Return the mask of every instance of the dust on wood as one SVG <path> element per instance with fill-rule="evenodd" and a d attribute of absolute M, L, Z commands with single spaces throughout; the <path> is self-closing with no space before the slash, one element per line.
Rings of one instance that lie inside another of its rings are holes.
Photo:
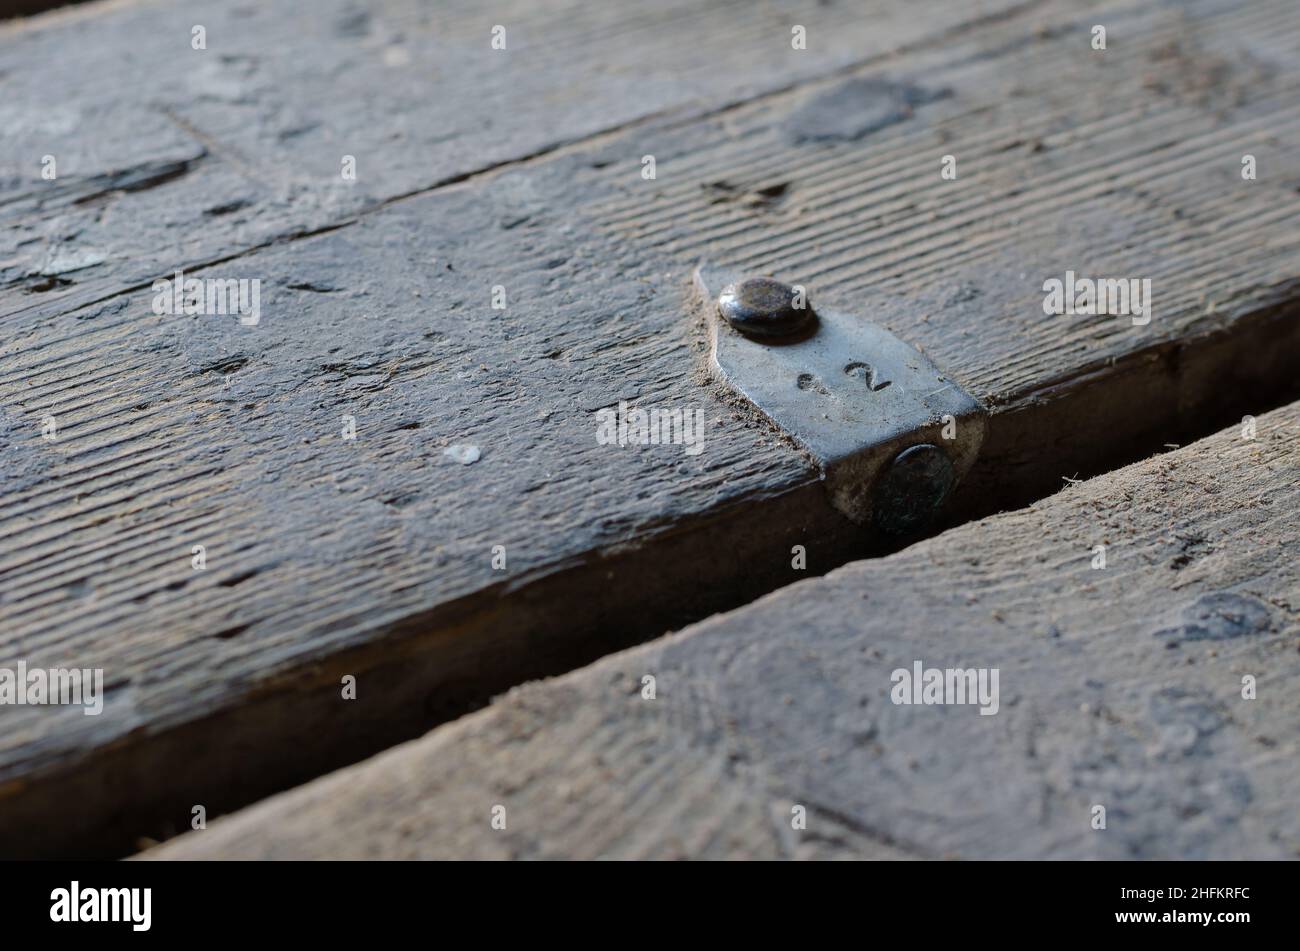
<path fill-rule="evenodd" d="M 680 69 L 684 60 L 666 52 L 651 98 L 608 104 L 559 70 L 575 50 L 554 54 L 550 112 L 525 111 L 500 141 L 478 127 L 440 139 L 463 108 L 391 63 L 396 26 L 342 17 L 253 11 L 249 22 L 213 20 L 208 36 L 235 35 L 252 59 L 159 57 L 155 74 L 133 69 L 109 102 L 110 83 L 146 21 L 189 35 L 191 11 L 164 6 L 0 38 L 0 68 L 27 84 L 26 57 L 54 63 L 92 27 L 100 41 L 63 108 L 19 115 L 11 142 L 72 144 L 101 128 L 100 146 L 40 192 L 23 178 L 8 194 L 4 363 L 1 367 L 0 656 L 106 669 L 106 714 L 70 723 L 37 709 L 10 710 L 0 744 L 0 853 L 121 852 L 137 836 L 182 828 L 195 801 L 218 813 L 406 738 L 521 679 L 567 668 L 793 581 L 791 546 L 805 545 L 813 574 L 863 551 L 863 538 L 829 509 L 807 461 L 760 421 L 700 384 L 703 344 L 685 287 L 699 256 L 780 274 L 890 326 L 999 410 L 956 517 L 993 509 L 1205 426 L 1208 411 L 1239 414 L 1296 382 L 1294 153 L 1269 144 L 1294 130 L 1295 60 L 1276 37 L 1292 6 L 1204 4 L 1192 14 L 1119 4 L 1135 42 L 1223 62 L 1221 86 L 1185 85 L 1189 56 L 1099 59 L 1084 40 L 1092 15 L 1056 3 L 1008 8 L 977 23 L 922 28 L 901 3 L 897 33 L 826 10 L 811 25 L 841 52 L 772 69 Z M 1159 277 L 1156 317 L 1143 329 L 1116 318 L 1044 318 L 1040 283 L 1069 269 Z M 707 451 L 609 449 L 595 443 L 595 412 L 624 400 L 708 411 Z M 183 264 L 190 277 L 259 278 L 265 289 L 262 322 L 153 313 L 150 283 Z M 461 20 L 441 41 L 476 64 L 464 74 L 494 109 L 536 101 L 514 65 L 493 76 L 486 35 Z M 602 4 L 592 31 L 627 26 L 630 45 L 669 26 L 694 36 L 718 33 L 724 13 Z M 379 144 L 353 186 L 336 179 L 354 127 Z M 1243 140 L 1269 159 L 1259 181 L 1241 182 L 1236 151 Z M 401 6 L 403 36 L 428 33 L 427 13 Z M 479 461 L 462 466 L 444 454 L 451 445 L 477 445 Z M 322 71 L 356 62 L 320 101 Z M 369 109 L 366 90 L 397 84 L 385 108 Z M 959 179 L 942 182 L 939 158 L 956 150 Z M 410 48 L 412 70 L 432 67 L 438 51 Z M 356 674 L 359 700 L 344 704 L 339 680 Z M 138 113 L 147 85 L 167 108 Z M 658 156 L 658 178 L 640 177 L 642 155 Z M 302 56 L 269 54 L 289 33 Z M 507 310 L 490 309 L 492 286 L 506 288 Z M 58 440 L 39 439 L 46 417 L 59 421 Z M 207 568 L 191 569 L 193 545 L 205 545 Z M 760 20 L 746 42 L 761 43 L 773 21 Z M 521 19 L 545 34 L 547 9 Z M 494 546 L 507 550 L 505 571 L 492 569 Z"/>
<path fill-rule="evenodd" d="M 1294 725 L 1300 715 L 1300 528 L 1290 516 L 1300 504 L 1300 403 L 1258 418 L 1253 440 L 1238 427 L 1163 456 L 1073 486 L 1025 510 L 973 522 L 884 559 L 858 562 L 558 679 L 518 687 L 486 709 L 367 762 L 301 787 L 145 854 L 148 858 L 811 858 L 1294 859 L 1300 852 L 1300 822 L 1293 804 L 1300 768 Z M 996 707 L 896 704 L 892 692 L 918 661 L 926 668 L 998 669 Z M 505 829 L 491 825 L 496 806 L 504 807 Z"/>

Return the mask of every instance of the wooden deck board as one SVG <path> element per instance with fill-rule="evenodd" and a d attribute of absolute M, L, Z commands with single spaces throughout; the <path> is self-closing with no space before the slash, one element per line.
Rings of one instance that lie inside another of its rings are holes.
<path fill-rule="evenodd" d="M 0 738 L 0 855 L 124 849 L 136 836 L 180 828 L 195 801 L 217 813 L 371 753 L 524 678 L 564 669 L 796 580 L 789 550 L 804 544 L 814 573 L 861 553 L 861 535 L 827 507 L 815 471 L 777 434 L 704 381 L 702 325 L 688 295 L 689 272 L 701 256 L 808 281 L 814 295 L 875 318 L 929 353 L 995 411 L 983 456 L 955 505 L 957 519 L 997 509 L 1259 406 L 1296 384 L 1296 152 L 1297 14 L 1292 5 L 1197 4 L 1185 10 L 1115 5 L 1112 50 L 1087 48 L 1092 12 L 1055 2 L 1018 8 L 877 62 L 913 28 L 795 73 L 756 70 L 732 86 L 695 71 L 697 87 L 565 124 L 529 114 L 528 134 L 473 162 L 424 138 L 383 147 L 393 165 L 338 202 L 307 189 L 312 214 L 258 192 L 242 212 L 185 199 L 250 177 L 231 153 L 205 158 L 175 121 L 150 142 L 85 172 L 196 162 L 181 175 L 133 192 L 68 183 L 66 220 L 35 204 L 23 222 L 63 221 L 74 254 L 110 234 L 131 241 L 42 304 L 11 286 L 0 376 L 0 659 L 104 668 L 110 689 L 101 718 L 10 708 Z M 621 401 L 707 410 L 707 439 L 702 454 L 597 446 L 595 412 Z M 1155 316 L 1144 328 L 1115 317 L 1044 317 L 1041 282 L 1065 273 L 1154 278 Z M 183 265 L 199 276 L 261 279 L 263 321 L 153 315 L 147 282 Z M 251 104 L 200 96 L 184 122 L 226 145 L 241 143 L 240 110 L 264 108 L 290 131 L 313 114 L 279 86 Z M 319 125 L 268 149 L 241 141 L 258 189 L 297 188 L 255 166 L 322 152 L 334 130 Z M 385 110 L 369 130 L 409 114 L 414 129 L 465 107 L 452 96 L 426 114 Z M 319 25 L 305 32 L 334 56 L 363 55 Z M 484 103 L 519 101 L 518 79 L 484 86 Z M 629 45 L 660 23 L 629 5 Z M 456 443 L 480 446 L 480 461 L 459 466 L 442 452 Z M 1241 181 L 1238 151 L 1260 152 L 1260 180 Z M 688 27 L 717 35 L 730 14 L 721 7 Z M 21 52 L 72 39 L 21 33 Z M 284 81 L 318 88 L 315 60 Z M 958 181 L 939 180 L 942 154 L 957 154 Z M 359 677 L 357 701 L 339 699 L 343 675 Z M 640 178 L 640 156 L 657 155 L 657 179 Z M 207 570 L 191 570 L 192 545 L 207 546 Z M 58 441 L 38 438 L 44 417 L 59 420 Z M 356 416 L 358 440 L 340 439 L 343 415 Z M 507 310 L 489 308 L 495 284 L 507 288 Z M 495 545 L 506 547 L 507 569 L 492 570 Z M 596 64 L 618 53 L 587 47 Z M 102 199 L 103 222 L 83 218 Z M 1207 61 L 1216 82 L 1196 84 Z"/>
<path fill-rule="evenodd" d="M 912 16 L 902 0 L 880 0 L 866 17 L 851 5 L 696 3 L 456 2 L 432 6 L 412 0 L 392 0 L 360 7 L 346 0 L 263 5 L 174 2 L 109 7 L 97 18 L 86 11 L 0 27 L 0 69 L 6 92 L 0 114 L 6 132 L 0 154 L 0 314 L 65 311 L 143 284 L 182 266 L 197 267 L 275 241 L 336 226 L 392 201 L 657 116 L 686 119 L 765 92 L 874 61 L 1033 4 L 990 0 L 935 20 Z M 790 48 L 794 22 L 811 29 L 816 52 Z M 40 180 L 45 155 L 55 156 L 57 180 Z M 492 29 L 504 25 L 506 49 L 492 49 Z M 206 49 L 192 49 L 193 27 L 204 26 Z M 342 159 L 355 157 L 355 180 L 344 180 Z"/>
<path fill-rule="evenodd" d="M 279 796 L 143 854 L 150 858 L 705 858 L 857 857 L 1117 859 L 1296 858 L 1300 848 L 1294 793 L 1300 774 L 1295 724 L 1300 708 L 1294 684 L 1300 673 L 1300 528 L 1290 516 L 1300 504 L 1300 403 L 1259 418 L 1255 441 L 1234 428 L 1185 448 L 1070 487 L 1030 508 L 971 523 L 886 558 L 858 562 L 563 677 L 516 688 L 488 708 L 384 754 Z M 985 717 L 976 705 L 895 705 L 893 670 L 998 667 L 998 710 Z M 1105 569 L 1093 568 L 1095 544 L 1107 545 Z M 794 806 L 806 808 L 806 829 L 792 829 Z M 505 807 L 505 830 L 491 827 L 495 806 Z M 1093 828 L 1094 806 L 1105 806 L 1105 829 Z M 1257 678 L 1254 700 L 1242 697 L 1247 675 Z M 642 696 L 646 675 L 655 677 L 655 699 Z"/>

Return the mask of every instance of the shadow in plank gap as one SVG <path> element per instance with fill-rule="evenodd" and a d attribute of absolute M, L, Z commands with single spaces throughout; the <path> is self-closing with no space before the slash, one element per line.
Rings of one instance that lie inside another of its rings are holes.
<path fill-rule="evenodd" d="M 33 15 L 41 12 L 79 5 L 87 2 L 87 0 L 4 0 L 0 5 L 0 21 Z"/>
<path fill-rule="evenodd" d="M 557 679 L 519 687 L 483 710 L 358 765 L 277 796 L 143 854 L 143 858 L 812 858 L 1293 859 L 1300 855 L 1300 758 L 1294 726 L 1300 714 L 1300 522 L 1300 403 L 1184 448 L 1073 486 L 1026 509 L 973 522 L 888 557 L 855 563 Z"/>
<path fill-rule="evenodd" d="M 79 16 L 0 28 L 6 111 L 0 227 L 0 662 L 104 670 L 103 713 L 6 706 L 0 738 L 0 855 L 119 855 L 189 828 L 196 804 L 211 818 L 413 738 L 526 680 L 570 670 L 848 562 L 894 549 L 831 507 L 819 470 L 800 449 L 710 376 L 704 312 L 688 303 L 691 268 L 704 259 L 808 287 L 818 305 L 873 320 L 989 410 L 987 437 L 947 513 L 949 525 L 1071 489 L 1068 481 L 1132 462 L 1293 398 L 1300 349 L 1296 278 L 1297 214 L 1300 61 L 1286 45 L 1300 27 L 1295 3 L 991 3 L 960 19 L 934 21 L 893 0 L 865 19 L 853 5 L 807 4 L 809 50 L 791 49 L 787 8 L 756 8 L 737 31 L 736 4 L 520 4 L 507 47 L 494 49 L 473 2 L 432 15 L 426 4 L 397 0 L 368 15 L 353 0 L 212 6 L 205 51 L 188 45 L 195 4 L 88 5 Z M 1071 273 L 1151 280 L 1140 323 L 1106 312 L 1044 312 L 1044 283 Z M 602 441 L 602 422 L 623 408 L 704 414 L 702 443 Z M 205 290 L 203 308 L 179 306 L 163 284 L 179 272 Z M 870 357 L 852 356 L 840 384 L 882 385 Z M 1102 51 L 1087 41 L 1099 14 L 1126 46 Z M 246 314 L 205 307 L 218 285 L 250 304 Z M 1256 179 L 1241 177 L 1245 150 L 1260 158 Z M 42 155 L 56 155 L 58 175 L 40 178 Z"/>

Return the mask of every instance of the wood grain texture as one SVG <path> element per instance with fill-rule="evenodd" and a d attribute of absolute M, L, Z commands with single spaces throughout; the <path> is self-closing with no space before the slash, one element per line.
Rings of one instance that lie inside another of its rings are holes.
<path fill-rule="evenodd" d="M 268 243 L 336 226 L 389 202 L 654 116 L 687 119 L 758 94 L 869 62 L 1026 5 L 1022 0 L 988 0 L 935 20 L 913 16 L 903 0 L 878 0 L 867 17 L 853 4 L 714 2 L 628 3 L 512 2 L 385 0 L 362 5 L 348 0 L 263 4 L 188 1 L 117 6 L 96 17 L 83 11 L 0 27 L 0 127 L 0 315 L 68 309 L 104 299 L 180 267 L 218 261 Z M 794 22 L 813 31 L 815 54 L 790 48 Z M 54 155 L 58 179 L 41 179 L 42 159 Z M 341 176 L 345 154 L 356 158 L 355 181 Z M 492 29 L 504 25 L 506 49 L 492 49 Z M 206 49 L 191 47 L 194 27 L 204 27 Z"/>
<path fill-rule="evenodd" d="M 490 707 L 409 744 L 280 796 L 146 853 L 149 858 L 668 858 L 672 857 L 1295 858 L 1300 852 L 1300 824 L 1295 807 L 1300 758 L 1294 726 L 1300 716 L 1300 528 L 1291 516 L 1300 504 L 1300 403 L 1261 417 L 1254 441 L 1232 428 L 1202 442 L 1066 489 L 1030 508 L 971 523 L 886 558 L 855 563 L 765 597 L 757 603 L 557 679 L 518 687 Z M 891 703 L 892 672 L 920 660 L 928 668 L 999 668 L 999 709 L 985 717 L 974 707 Z M 792 830 L 792 806 L 807 809 L 807 829 Z M 506 807 L 506 830 L 489 825 L 495 805 Z M 1093 805 L 1106 807 L 1106 829 L 1092 828 Z M 656 699 L 642 698 L 643 676 L 656 677 Z M 1106 568 L 1092 567 L 1096 544 L 1107 545 Z M 1257 697 L 1243 699 L 1245 675 L 1257 678 Z"/>
<path fill-rule="evenodd" d="M 801 279 L 819 248 L 830 269 L 813 271 L 812 292 L 891 326 L 997 409 L 983 456 L 955 505 L 956 518 L 991 510 L 1260 405 L 1296 381 L 1295 222 L 1294 7 L 1216 3 L 1182 9 L 1114 6 L 1113 42 L 1133 47 L 1102 62 L 1086 41 L 1096 10 L 1052 2 L 985 19 L 900 55 L 820 82 L 762 72 L 764 95 L 737 105 L 712 88 L 695 113 L 664 115 L 527 158 L 554 136 L 499 153 L 499 167 L 451 163 L 429 178 L 399 145 L 366 214 L 284 219 L 312 232 L 244 252 L 278 230 L 235 238 L 204 203 L 163 203 L 231 256 L 202 270 L 203 248 L 148 242 L 111 258 L 142 261 L 140 274 L 260 279 L 263 321 L 154 315 L 148 288 L 97 298 L 137 278 L 106 272 L 92 304 L 65 297 L 7 318 L 0 375 L 0 662 L 104 667 L 109 688 L 104 716 L 8 707 L 0 737 L 0 855 L 125 851 L 136 837 L 183 829 L 195 802 L 217 813 L 374 752 L 523 679 L 568 668 L 792 582 L 791 546 L 805 545 L 814 573 L 841 563 L 868 544 L 827 506 L 815 471 L 782 438 L 703 379 L 703 325 L 688 299 L 689 270 L 704 256 Z M 1135 329 L 1120 318 L 1044 318 L 1040 285 L 1067 270 L 1117 276 L 1160 275 L 1152 324 Z M 704 407 L 708 423 L 704 452 L 598 446 L 596 413 L 625 399 L 644 406 Z M 184 175 L 124 195 L 104 234 L 154 228 L 164 189 L 236 172 L 165 133 L 154 163 L 197 161 Z M 1262 153 L 1258 182 L 1237 176 L 1243 140 Z M 458 466 L 442 450 L 472 442 L 482 459 Z M 940 181 L 939 157 L 957 149 L 959 180 Z M 1188 84 L 1208 55 L 1219 56 L 1210 86 Z M 339 699 L 343 675 L 359 677 L 357 702 Z M 192 545 L 207 546 L 208 569 L 191 570 Z M 658 178 L 640 178 L 642 155 L 657 155 Z M 357 418 L 358 440 L 340 439 L 343 415 Z M 204 94 L 194 109 L 243 108 Z M 45 417 L 59 421 L 58 441 L 39 438 Z M 506 288 L 507 310 L 490 309 L 492 286 Z M 509 552 L 506 571 L 491 568 L 495 545 Z M 286 104 L 284 127 L 313 114 Z M 1166 173 L 1142 178 L 1143 158 Z M 565 128 L 574 137 L 608 125 Z M 270 220 L 257 204 L 250 227 Z"/>
<path fill-rule="evenodd" d="M 862 312 L 914 344 L 996 413 L 983 451 L 985 464 L 968 483 L 964 505 L 1017 504 L 1052 490 L 1062 476 L 1095 475 L 1164 442 L 1183 442 L 1225 424 L 1279 383 L 1296 396 L 1294 368 L 1300 337 L 1296 260 L 1300 247 L 1300 98 L 1297 94 L 1300 12 L 1293 4 L 1197 4 L 1175 9 L 1149 6 L 1044 17 L 1032 38 L 1004 30 L 980 31 L 851 78 L 807 85 L 653 141 L 661 172 L 652 197 L 632 185 L 597 205 L 605 226 L 622 239 L 687 260 L 704 257 L 781 275 Z M 1154 303 L 1149 325 L 1109 315 L 1044 317 L 1043 282 L 1069 270 L 1080 276 L 1149 277 Z M 1243 181 L 1240 162 L 1246 153 L 1268 166 L 1267 180 Z M 1089 23 L 1110 28 L 1105 53 L 1088 47 Z M 939 178 L 943 156 L 956 159 L 957 180 Z M 1009 484 L 1028 491 L 1008 498 Z"/>

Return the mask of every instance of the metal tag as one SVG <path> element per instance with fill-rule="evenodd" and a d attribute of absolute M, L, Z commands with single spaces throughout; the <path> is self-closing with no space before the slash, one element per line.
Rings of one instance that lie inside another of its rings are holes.
<path fill-rule="evenodd" d="M 833 505 L 854 521 L 900 535 L 917 530 L 934 515 L 975 460 L 985 435 L 987 411 L 920 352 L 863 316 L 817 306 L 810 324 L 789 338 L 749 337 L 734 328 L 718 314 L 718 294 L 745 276 L 704 263 L 695 272 L 695 285 L 707 303 L 714 372 L 811 455 L 821 470 Z M 909 454 L 907 449 L 929 447 Z"/>

